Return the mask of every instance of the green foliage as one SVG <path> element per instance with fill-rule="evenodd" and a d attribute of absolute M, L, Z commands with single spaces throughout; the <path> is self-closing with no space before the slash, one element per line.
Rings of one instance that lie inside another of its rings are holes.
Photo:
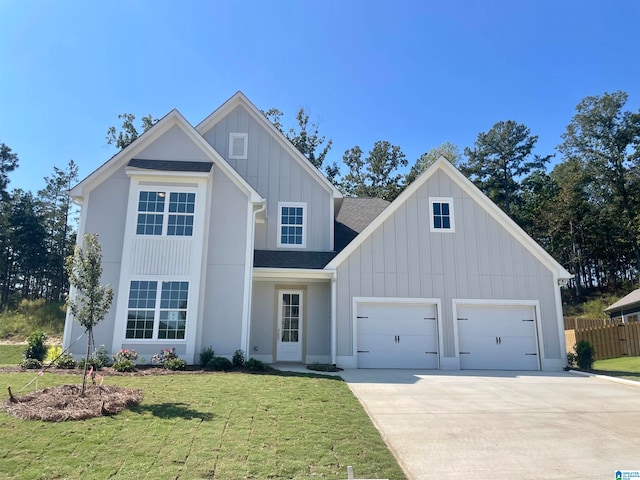
<path fill-rule="evenodd" d="M 48 337 L 47 334 L 41 331 L 34 331 L 27 339 L 28 345 L 24 353 L 24 358 L 29 360 L 29 358 L 38 360 L 39 362 L 43 361 L 47 353 L 48 347 L 45 343 Z"/>
<path fill-rule="evenodd" d="M 74 369 L 77 364 L 74 358 L 70 354 L 66 353 L 59 356 L 55 362 L 55 367 L 63 369 Z"/>
<path fill-rule="evenodd" d="M 245 362 L 244 350 L 237 349 L 234 353 L 232 357 L 232 363 L 234 367 L 240 367 L 244 366 Z"/>
<path fill-rule="evenodd" d="M 94 352 L 91 357 L 95 358 L 99 363 L 100 361 L 101 366 L 110 366 L 112 362 L 112 359 L 107 350 L 105 345 L 100 345 Z"/>
<path fill-rule="evenodd" d="M 112 366 L 113 369 L 119 372 L 132 372 L 136 371 L 136 364 L 131 360 L 124 358 L 114 362 Z"/>
<path fill-rule="evenodd" d="M 50 336 L 54 335 L 57 336 L 63 334 L 65 315 L 65 308 L 63 304 L 55 302 L 47 302 L 43 299 L 31 300 L 23 299 L 15 310 L 7 310 L 0 312 L 0 338 L 5 339 L 17 339 L 24 340 L 32 331 L 39 330 L 46 332 Z"/>
<path fill-rule="evenodd" d="M 42 367 L 42 362 L 39 360 L 35 358 L 24 358 L 20 364 L 19 366 L 25 369 L 38 369 Z"/>
<path fill-rule="evenodd" d="M 576 353 L 576 361 L 578 368 L 590 370 L 592 367 L 595 360 L 595 351 L 593 347 L 589 342 L 585 340 L 581 340 L 576 344 L 574 348 Z"/>
<path fill-rule="evenodd" d="M 412 182 L 422 173 L 437 160 L 441 157 L 443 157 L 454 165 L 457 165 L 462 156 L 459 149 L 456 145 L 449 142 L 445 142 L 439 146 L 430 150 L 420 156 L 407 175 L 405 179 L 405 184 L 408 185 Z"/>
<path fill-rule="evenodd" d="M 0 199 L 6 199 L 6 189 L 9 182 L 8 173 L 16 169 L 19 162 L 18 155 L 12 151 L 10 147 L 3 143 L 0 143 Z"/>
<path fill-rule="evenodd" d="M 233 369 L 233 364 L 230 360 L 225 357 L 214 356 L 207 364 L 207 368 L 216 371 L 229 371 Z"/>
<path fill-rule="evenodd" d="M 87 363 L 84 358 L 80 359 L 77 363 L 78 367 L 79 368 L 83 370 L 85 369 L 85 362 L 87 366 L 87 368 L 92 366 L 94 370 L 98 370 L 105 366 L 101 360 L 93 356 L 90 356 Z"/>
<path fill-rule="evenodd" d="M 107 144 L 111 145 L 115 144 L 118 149 L 124 149 L 135 140 L 138 138 L 139 134 L 137 129 L 134 124 L 136 118 L 134 114 L 125 113 L 118 115 L 118 118 L 123 120 L 121 128 L 118 132 L 114 126 L 109 127 L 106 138 Z M 142 118 L 142 125 L 141 125 L 143 133 L 153 126 L 159 121 L 151 115 L 148 115 Z"/>
<path fill-rule="evenodd" d="M 153 355 L 152 359 L 152 363 L 157 364 L 163 365 L 166 361 L 178 358 L 174 348 L 171 349 L 165 348 L 158 353 Z"/>
<path fill-rule="evenodd" d="M 55 345 L 54 346 L 50 346 L 47 350 L 47 352 L 43 362 L 45 363 L 43 364 L 50 364 L 54 362 L 62 353 L 62 349 L 61 346 Z"/>
<path fill-rule="evenodd" d="M 200 356 L 199 358 L 201 367 L 202 366 L 206 366 L 208 363 L 215 355 L 214 351 L 211 346 L 205 348 L 200 352 Z"/>
<path fill-rule="evenodd" d="M 114 364 L 121 361 L 126 360 L 133 361 L 137 360 L 139 355 L 135 350 L 131 349 L 122 349 L 113 355 Z"/>
<path fill-rule="evenodd" d="M 24 346 L 17 344 L 13 344 L 9 345 L 0 345 L 0 366 L 9 365 L 19 365 L 24 358 Z"/>
<path fill-rule="evenodd" d="M 170 358 L 165 360 L 163 364 L 163 368 L 170 370 L 176 371 L 177 370 L 185 370 L 186 368 L 186 363 L 183 359 L 177 358 Z"/>
<path fill-rule="evenodd" d="M 266 365 L 261 361 L 254 358 L 250 358 L 246 363 L 245 365 L 249 370 L 254 371 L 262 372 L 266 370 Z"/>
<path fill-rule="evenodd" d="M 567 365 L 570 367 L 575 367 L 577 364 L 577 355 L 574 353 L 576 352 L 568 352 L 567 355 Z"/>

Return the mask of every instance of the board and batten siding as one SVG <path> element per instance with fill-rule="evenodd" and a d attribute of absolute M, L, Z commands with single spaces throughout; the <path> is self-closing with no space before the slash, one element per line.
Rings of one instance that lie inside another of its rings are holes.
<path fill-rule="evenodd" d="M 202 135 L 216 150 L 257 192 L 267 200 L 267 222 L 256 225 L 255 238 L 255 249 L 277 249 L 278 202 L 305 202 L 307 206 L 307 216 L 306 249 L 316 251 L 330 251 L 333 247 L 330 243 L 332 223 L 330 207 L 333 201 L 331 192 L 299 164 L 297 160 L 274 138 L 272 134 L 255 120 L 242 106 L 238 106 Z M 229 133 L 248 133 L 248 159 L 229 159 Z"/>
<path fill-rule="evenodd" d="M 337 356 L 353 356 L 353 297 L 438 298 L 442 300 L 441 322 L 443 333 L 443 357 L 456 357 L 452 299 L 540 300 L 541 336 L 546 357 L 556 359 L 561 356 L 557 323 L 553 274 L 517 240 L 444 172 L 439 170 L 368 237 L 337 267 Z M 430 232 L 429 197 L 452 197 L 454 205 L 455 233 Z"/>

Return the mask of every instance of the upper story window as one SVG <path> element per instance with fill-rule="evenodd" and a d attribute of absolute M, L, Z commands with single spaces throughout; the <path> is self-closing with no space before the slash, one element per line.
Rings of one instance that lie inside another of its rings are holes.
<path fill-rule="evenodd" d="M 136 234 L 143 235 L 193 236 L 195 201 L 195 193 L 185 192 L 141 191 L 139 195 Z"/>
<path fill-rule="evenodd" d="M 285 247 L 304 248 L 306 245 L 306 203 L 285 203 L 281 202 L 278 206 L 279 210 L 278 219 L 278 247 Z"/>
<path fill-rule="evenodd" d="M 453 198 L 448 197 L 446 198 L 429 198 L 430 210 L 430 230 L 433 232 L 454 232 L 455 230 L 453 204 Z"/>
<path fill-rule="evenodd" d="M 229 159 L 247 159 L 248 151 L 248 134 L 244 133 L 229 133 Z"/>

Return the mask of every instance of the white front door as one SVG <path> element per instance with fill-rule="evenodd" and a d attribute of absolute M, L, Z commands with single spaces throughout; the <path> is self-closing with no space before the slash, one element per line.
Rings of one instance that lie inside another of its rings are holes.
<path fill-rule="evenodd" d="M 278 311 L 277 334 L 277 351 L 276 360 L 281 361 L 302 362 L 303 310 L 303 292 L 300 290 L 280 290 L 278 294 Z"/>

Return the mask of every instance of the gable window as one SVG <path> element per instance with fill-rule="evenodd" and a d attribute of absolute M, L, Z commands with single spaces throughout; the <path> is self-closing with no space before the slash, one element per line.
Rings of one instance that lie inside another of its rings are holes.
<path fill-rule="evenodd" d="M 433 232 L 455 232 L 454 224 L 453 198 L 448 197 L 446 198 L 429 198 L 430 210 L 430 230 Z"/>
<path fill-rule="evenodd" d="M 229 159 L 247 159 L 248 143 L 248 134 L 244 133 L 229 133 Z"/>
<path fill-rule="evenodd" d="M 306 244 L 306 203 L 284 203 L 280 202 L 278 206 L 279 210 L 278 219 L 278 247 L 287 247 L 304 248 Z"/>
<path fill-rule="evenodd" d="M 139 194 L 136 235 L 161 235 L 165 234 L 169 236 L 193 236 L 195 201 L 195 193 L 181 192 L 151 191 L 141 191 Z M 167 192 L 169 199 L 167 203 Z"/>
<path fill-rule="evenodd" d="M 189 282 L 170 281 L 161 282 L 161 287 L 158 292 L 158 281 L 131 281 L 129 296 L 126 333 L 125 338 L 130 339 L 162 339 L 181 340 L 185 339 Z"/>

